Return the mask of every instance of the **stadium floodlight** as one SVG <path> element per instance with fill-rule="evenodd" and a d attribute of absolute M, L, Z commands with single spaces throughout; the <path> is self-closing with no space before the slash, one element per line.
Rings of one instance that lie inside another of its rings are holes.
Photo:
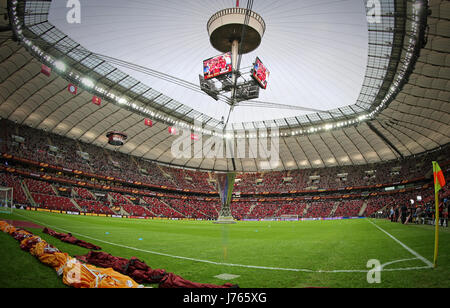
<path fill-rule="evenodd" d="M 82 85 L 84 85 L 89 88 L 93 88 L 94 87 L 94 83 L 92 79 L 85 77 L 80 81 L 84 84 Z"/>
<path fill-rule="evenodd" d="M 331 130 L 333 127 L 333 125 L 331 124 L 326 124 L 324 127 L 325 130 Z"/>
<path fill-rule="evenodd" d="M 127 104 L 127 100 L 126 99 L 122 97 L 123 98 L 119 98 L 118 101 L 119 104 Z"/>
<path fill-rule="evenodd" d="M 65 63 L 62 63 L 64 62 L 57 60 L 59 61 L 55 61 L 54 65 L 55 69 L 56 69 L 61 72 L 65 72 L 66 71 L 66 67 Z"/>
<path fill-rule="evenodd" d="M 359 117 L 358 116 L 358 121 L 361 121 L 359 122 L 366 120 L 368 116 L 367 115 L 363 115 Z"/>

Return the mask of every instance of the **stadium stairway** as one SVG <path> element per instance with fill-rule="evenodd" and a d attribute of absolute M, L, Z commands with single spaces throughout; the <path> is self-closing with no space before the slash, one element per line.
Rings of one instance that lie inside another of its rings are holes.
<path fill-rule="evenodd" d="M 159 201 L 169 208 L 182 216 L 186 218 L 186 216 L 178 211 L 170 205 L 167 203 L 161 198 L 160 200 L 159 198 Z"/>
<path fill-rule="evenodd" d="M 131 216 L 128 212 L 123 209 L 123 207 L 120 207 L 120 212 L 118 214 L 125 216 Z"/>
<path fill-rule="evenodd" d="M 390 202 L 388 203 L 383 207 L 382 208 L 377 210 L 377 211 L 388 212 L 391 206 L 395 206 L 395 203 Z M 366 201 L 367 203 L 368 206 L 369 201 Z"/>
<path fill-rule="evenodd" d="M 77 141 L 75 141 L 76 143 L 76 145 L 79 151 L 82 152 L 86 152 L 82 147 L 81 143 Z M 86 165 L 92 173 L 95 173 L 94 167 L 93 169 L 89 162 L 86 162 Z"/>
<path fill-rule="evenodd" d="M 82 209 L 76 201 L 72 198 L 70 198 L 70 200 L 75 207 L 81 212 L 82 212 Z"/>
<path fill-rule="evenodd" d="M 206 217 L 213 218 L 211 217 L 210 216 L 206 214 L 202 211 L 199 209 L 195 209 L 196 211 Z"/>
<path fill-rule="evenodd" d="M 138 171 L 139 169 L 140 171 L 141 167 L 137 160 L 132 156 L 130 158 L 133 163 L 137 168 Z"/>
<path fill-rule="evenodd" d="M 257 205 L 258 204 L 253 204 L 250 208 L 247 214 L 245 215 L 248 217 L 249 217 L 254 209 Z"/>
<path fill-rule="evenodd" d="M 80 152 L 84 152 L 79 142 L 76 141 L 76 145 L 77 147 Z"/>
<path fill-rule="evenodd" d="M 145 209 L 151 213 L 154 217 L 155 217 L 159 216 L 157 215 L 152 211 L 150 205 L 145 202 L 146 201 L 141 198 L 137 198 L 139 199 L 139 204 L 140 206 L 145 207 Z"/>
<path fill-rule="evenodd" d="M 359 212 L 358 216 L 361 216 L 359 217 L 363 216 L 368 204 L 368 202 L 366 199 L 363 203 L 363 204 Z"/>
<path fill-rule="evenodd" d="M 108 206 L 115 214 L 119 215 L 123 215 L 128 216 L 128 213 L 121 208 L 123 207 L 119 207 L 122 209 L 118 212 L 113 209 L 114 200 L 112 196 L 108 194 L 106 194 L 108 204 L 110 205 Z M 122 214 L 122 212 L 124 212 L 127 214 Z"/>
<path fill-rule="evenodd" d="M 109 193 L 106 194 L 107 200 L 107 201 L 110 205 L 110 207 L 111 207 L 115 200 L 114 199 Z"/>
<path fill-rule="evenodd" d="M 59 196 L 59 192 L 58 191 L 54 186 L 52 183 L 50 186 L 52 190 L 56 196 Z"/>
<path fill-rule="evenodd" d="M 214 184 L 215 180 L 214 177 L 212 173 L 213 172 L 208 172 L 208 178 L 210 183 L 213 182 Z"/>
<path fill-rule="evenodd" d="M 311 206 L 311 204 L 307 204 L 303 211 L 303 217 L 306 217 L 307 214 L 309 209 Z"/>
<path fill-rule="evenodd" d="M 81 199 L 84 199 L 80 197 L 82 196 L 79 196 L 75 189 L 71 189 L 71 193 L 70 194 L 71 198 L 77 198 L 77 197 Z"/>
<path fill-rule="evenodd" d="M 20 183 L 20 184 L 26 196 L 30 203 L 33 207 L 37 207 L 37 205 L 30 192 L 27 186 L 21 178 Z"/>
<path fill-rule="evenodd" d="M 54 146 L 54 145 L 50 137 L 48 135 L 47 137 L 47 141 L 50 146 Z"/>
<path fill-rule="evenodd" d="M 97 196 L 89 190 L 86 191 L 92 196 L 93 200 L 97 200 Z"/>
<path fill-rule="evenodd" d="M 158 169 L 159 169 L 165 178 L 169 181 L 176 187 L 177 187 L 177 183 L 174 180 L 172 176 L 172 175 L 167 172 L 158 164 L 157 165 Z"/>
<path fill-rule="evenodd" d="M 134 205 L 134 203 L 127 197 L 129 196 L 123 195 L 122 196 L 127 202 L 128 203 L 132 205 Z"/>
<path fill-rule="evenodd" d="M 336 201 L 329 215 L 327 216 L 329 217 L 333 217 L 336 211 L 340 205 L 341 203 L 337 201 Z"/>
<path fill-rule="evenodd" d="M 76 189 L 72 189 L 71 191 L 71 195 L 73 198 L 86 199 L 84 198 L 78 193 Z M 96 194 L 93 194 L 90 190 L 86 189 L 86 193 L 90 195 L 92 198 L 92 200 L 97 200 L 97 196 L 94 195 Z"/>
<path fill-rule="evenodd" d="M 107 205 L 105 206 L 108 206 L 111 211 L 116 215 L 121 215 L 122 211 L 122 207 L 120 211 L 113 210 L 115 209 L 113 208 L 112 204 L 109 204 L 109 206 Z M 126 213 L 125 210 L 124 212 Z"/>

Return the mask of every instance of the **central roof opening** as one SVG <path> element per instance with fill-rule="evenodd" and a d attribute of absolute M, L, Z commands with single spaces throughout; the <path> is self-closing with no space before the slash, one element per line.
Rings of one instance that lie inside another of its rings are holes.
<path fill-rule="evenodd" d="M 231 114 L 229 123 L 257 122 L 304 115 L 312 112 L 299 110 L 303 107 L 321 110 L 330 110 L 355 104 L 361 91 L 368 61 L 368 27 L 365 7 L 363 1 L 355 0 L 330 2 L 325 0 L 279 2 L 271 0 L 262 0 L 255 2 L 252 10 L 262 16 L 266 24 L 266 32 L 258 49 L 242 56 L 241 68 L 250 67 L 258 56 L 270 70 L 270 84 L 257 101 L 296 106 L 300 108 L 295 110 L 252 106 L 236 107 Z M 100 0 L 91 0 L 81 4 L 81 24 L 70 24 L 65 17 L 68 11 L 65 2 L 53 1 L 48 20 L 64 33 L 90 51 L 140 65 L 197 84 L 203 61 L 220 53 L 211 46 L 207 29 L 207 22 L 214 13 L 222 9 L 235 6 L 235 1 L 207 1 L 189 0 L 173 2 L 159 1 L 124 2 L 119 0 L 111 0 L 106 3 Z M 206 95 L 125 67 L 119 69 L 154 89 L 175 100 L 167 107 L 184 108 L 181 104 L 219 120 L 228 115 L 230 106 L 222 101 L 218 102 Z"/>

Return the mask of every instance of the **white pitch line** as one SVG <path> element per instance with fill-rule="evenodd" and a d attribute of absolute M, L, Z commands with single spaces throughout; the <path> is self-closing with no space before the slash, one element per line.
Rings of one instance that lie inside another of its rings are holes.
<path fill-rule="evenodd" d="M 115 246 L 128 249 L 147 253 L 156 255 L 202 263 L 217 265 L 222 266 L 238 267 L 254 269 L 272 270 L 283 271 L 297 272 L 316 273 L 367 273 L 369 270 L 321 270 L 299 269 L 272 267 L 259 266 L 236 264 L 216 262 L 214 261 L 198 259 L 187 257 L 179 256 L 137 248 L 110 242 L 95 238 L 58 227 L 57 226 L 47 225 L 49 227 L 89 239 Z M 429 267 L 412 267 L 404 268 L 388 269 L 384 269 L 384 267 L 390 264 L 407 261 L 414 260 L 412 259 L 404 259 L 402 260 L 392 261 L 381 266 L 381 271 L 403 271 L 416 270 L 429 269 Z M 21 215 L 16 212 L 15 214 L 23 217 L 40 224 L 46 225 L 46 223 Z"/>
<path fill-rule="evenodd" d="M 381 231 L 387 235 L 392 239 L 399 244 L 405 249 L 423 262 L 429 267 L 432 268 L 433 266 L 433 264 L 428 260 L 424 257 L 406 245 L 389 233 L 370 220 L 368 220 L 369 222 Z"/>

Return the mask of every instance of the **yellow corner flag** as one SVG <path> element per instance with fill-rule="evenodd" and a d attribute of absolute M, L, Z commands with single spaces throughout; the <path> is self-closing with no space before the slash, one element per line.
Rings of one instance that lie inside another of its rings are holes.
<path fill-rule="evenodd" d="M 435 242 L 434 263 L 434 268 L 438 267 L 437 266 L 438 249 L 439 243 L 439 192 L 445 185 L 446 184 L 444 175 L 440 167 L 437 162 L 433 161 L 433 174 L 435 190 L 435 207 L 436 205 L 435 214 Z"/>

